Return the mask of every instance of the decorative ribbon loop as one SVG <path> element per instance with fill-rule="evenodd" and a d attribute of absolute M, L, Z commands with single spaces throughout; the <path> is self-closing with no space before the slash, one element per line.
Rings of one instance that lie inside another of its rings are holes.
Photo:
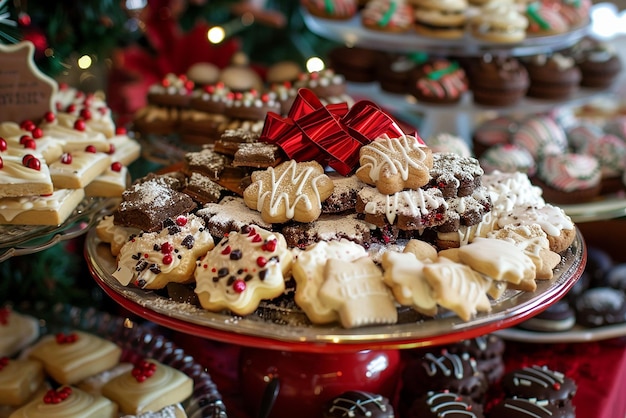
<path fill-rule="evenodd" d="M 384 134 L 394 138 L 405 134 L 393 119 L 372 102 L 365 100 L 355 103 L 350 109 L 345 102 L 324 106 L 316 95 L 310 89 L 300 88 L 286 119 L 273 112 L 268 112 L 260 137 L 261 141 L 275 144 L 281 148 L 288 158 L 298 161 L 309 161 L 314 160 L 325 166 L 329 166 L 345 177 L 357 168 L 360 148 Z"/>

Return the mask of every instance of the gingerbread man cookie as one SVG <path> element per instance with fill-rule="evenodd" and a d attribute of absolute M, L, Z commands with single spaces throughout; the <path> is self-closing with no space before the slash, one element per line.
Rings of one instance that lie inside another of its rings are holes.
<path fill-rule="evenodd" d="M 360 167 L 355 174 L 361 181 L 374 186 L 374 184 L 381 193 L 390 195 L 406 189 L 416 189 L 423 186 L 429 182 L 430 178 L 429 172 L 432 167 L 433 161 L 432 151 L 419 139 L 415 136 L 405 135 L 395 138 L 391 138 L 385 134 L 360 149 Z"/>
<path fill-rule="evenodd" d="M 322 208 L 321 203 L 331 195 L 334 189 L 333 181 L 325 174 L 322 166 L 315 161 L 307 162 L 298 162 L 291 160 L 283 163 L 274 168 L 270 166 L 267 170 L 253 172 L 251 178 L 252 184 L 245 189 L 243 198 L 249 208 L 258 210 L 261 214 L 264 221 L 270 223 L 282 223 L 292 220 L 305 223 L 314 221 L 320 216 Z"/>
<path fill-rule="evenodd" d="M 238 315 L 245 316 L 255 311 L 261 300 L 272 299 L 281 295 L 285 289 L 285 276 L 290 272 L 293 256 L 287 246 L 283 236 L 251 225 L 243 227 L 240 232 L 231 232 L 214 248 L 198 261 L 195 272 L 196 286 L 195 292 L 203 308 L 212 311 L 227 309 Z"/>

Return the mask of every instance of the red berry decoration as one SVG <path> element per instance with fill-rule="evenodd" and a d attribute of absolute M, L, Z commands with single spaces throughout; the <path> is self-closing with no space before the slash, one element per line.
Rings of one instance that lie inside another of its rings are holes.
<path fill-rule="evenodd" d="M 27 154 L 22 158 L 23 165 L 31 169 L 33 169 L 39 171 L 41 168 L 41 164 L 40 160 L 31 154 Z"/>
<path fill-rule="evenodd" d="M 121 172 L 123 166 L 122 165 L 120 162 L 113 162 L 111 165 L 111 170 L 115 172 Z"/>
<path fill-rule="evenodd" d="M 93 145 L 88 145 L 87 147 L 86 145 L 85 151 L 91 153 L 96 153 L 97 151 L 96 147 Z"/>
<path fill-rule="evenodd" d="M 44 396 L 44 404 L 57 404 L 63 401 L 69 397 L 72 393 L 72 389 L 68 386 L 65 386 L 57 390 L 52 389 L 48 390 Z"/>
<path fill-rule="evenodd" d="M 109 149 L 108 154 L 114 154 L 116 149 L 115 148 L 114 144 L 110 143 L 112 144 L 109 144 Z"/>
<path fill-rule="evenodd" d="M 261 256 L 257 258 L 256 262 L 259 267 L 264 268 L 267 263 L 267 259 L 264 257 Z"/>
<path fill-rule="evenodd" d="M 165 265 L 169 265 L 172 263 L 173 259 L 172 255 L 170 254 L 165 254 L 162 259 L 162 263 Z"/>
<path fill-rule="evenodd" d="M 78 335 L 74 333 L 66 334 L 61 332 L 56 334 L 55 337 L 57 344 L 70 344 L 76 342 L 78 339 Z"/>
<path fill-rule="evenodd" d="M 276 250 L 277 244 L 277 240 L 275 239 L 271 239 L 273 240 L 268 240 L 267 242 L 263 244 L 262 249 L 265 251 L 272 252 Z"/>
<path fill-rule="evenodd" d="M 74 129 L 78 130 L 79 131 L 85 131 L 86 127 L 86 125 L 85 120 L 81 119 L 77 119 L 74 124 Z"/>
<path fill-rule="evenodd" d="M 117 135 L 123 135 L 127 134 L 127 132 L 126 128 L 122 127 L 117 127 L 115 132 L 116 132 Z"/>
<path fill-rule="evenodd" d="M 90 120 L 92 117 L 91 111 L 88 109 L 85 108 L 80 111 L 80 117 L 84 119 L 85 120 Z"/>
<path fill-rule="evenodd" d="M 227 255 L 231 253 L 231 248 L 230 246 L 226 246 L 221 252 L 222 255 Z"/>
<path fill-rule="evenodd" d="M 31 131 L 31 133 L 33 138 L 35 139 L 39 139 L 43 137 L 43 131 L 41 128 L 37 127 Z"/>
<path fill-rule="evenodd" d="M 136 364 L 131 373 L 134 378 L 140 383 L 144 381 L 148 378 L 152 376 L 156 371 L 156 364 L 146 361 L 141 361 Z"/>
<path fill-rule="evenodd" d="M 32 131 L 35 127 L 36 126 L 33 121 L 29 120 L 25 120 L 20 124 L 20 128 L 23 130 L 28 131 Z"/>
<path fill-rule="evenodd" d="M 185 216 L 178 216 L 176 219 L 176 224 L 181 227 L 186 225 L 188 220 L 187 219 Z"/>
<path fill-rule="evenodd" d="M 161 250 L 160 248 L 161 253 L 166 254 L 172 253 L 174 249 L 172 244 L 168 242 L 166 242 L 161 245 Z"/>
<path fill-rule="evenodd" d="M 0 151 L 6 151 L 8 147 L 7 141 L 4 138 L 0 137 Z"/>
<path fill-rule="evenodd" d="M 246 284 L 244 280 L 238 279 L 233 282 L 233 289 L 236 293 L 240 293 L 244 292 L 246 288 Z"/>
<path fill-rule="evenodd" d="M 55 114 L 51 111 L 49 111 L 44 115 L 44 120 L 45 118 L 46 122 L 50 123 L 54 122 L 56 118 Z"/>
<path fill-rule="evenodd" d="M 1 156 L 0 158 L 0 168 L 1 170 L 4 166 L 3 160 Z"/>
<path fill-rule="evenodd" d="M 77 107 L 73 104 L 71 104 L 67 106 L 66 111 L 67 113 L 71 113 L 75 112 L 76 108 Z"/>
<path fill-rule="evenodd" d="M 73 158 L 71 154 L 69 153 L 64 153 L 61 157 L 61 162 L 68 165 L 72 163 Z"/>

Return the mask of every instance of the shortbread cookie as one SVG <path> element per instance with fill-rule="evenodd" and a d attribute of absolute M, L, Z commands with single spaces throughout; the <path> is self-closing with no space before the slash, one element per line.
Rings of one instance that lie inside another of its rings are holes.
<path fill-rule="evenodd" d="M 535 279 L 542 280 L 547 280 L 553 278 L 553 268 L 560 262 L 561 258 L 559 254 L 550 251 L 547 236 L 538 224 L 516 226 L 509 223 L 503 228 L 487 234 L 487 238 L 503 239 L 509 241 L 524 250 L 525 254 L 529 256 L 536 266 L 536 275 Z"/>
<path fill-rule="evenodd" d="M 515 285 L 525 280 L 534 280 L 536 273 L 536 267 L 532 260 L 525 254 L 523 250 L 510 242 L 503 240 L 484 238 L 478 237 L 472 243 L 460 247 L 459 252 L 459 256 L 462 262 L 466 264 L 476 271 L 494 280 L 501 281 L 505 281 Z"/>
<path fill-rule="evenodd" d="M 11 357 L 15 355 L 35 341 L 40 336 L 40 328 L 38 320 L 32 316 L 23 314 L 15 311 L 9 306 L 0 307 L 0 357 Z"/>
<path fill-rule="evenodd" d="M 350 262 L 332 258 L 327 261 L 324 270 L 324 282 L 318 293 L 318 297 L 323 304 L 337 311 L 341 325 L 345 328 L 352 328 L 369 325 L 393 324 L 397 322 L 397 312 L 392 294 L 383 281 L 382 272 L 370 257 L 362 257 Z"/>
<path fill-rule="evenodd" d="M 150 176 L 133 183 L 122 195 L 122 201 L 114 213 L 114 224 L 129 227 L 134 227 L 149 232 L 161 231 L 163 224 L 168 218 L 172 218 L 189 213 L 198 206 L 191 197 L 174 188 L 178 185 L 181 189 L 184 184 L 173 177 L 163 175 L 161 176 Z"/>
<path fill-rule="evenodd" d="M 437 301 L 435 300 L 433 290 L 423 274 L 424 262 L 420 260 L 413 254 L 409 252 L 403 253 L 389 251 L 382 254 L 382 265 L 384 272 L 383 278 L 386 285 L 390 287 L 395 298 L 398 303 L 405 306 L 410 306 L 417 311 L 424 315 L 433 316 L 437 313 Z"/>
<path fill-rule="evenodd" d="M 436 261 L 438 257 L 438 252 L 436 248 L 428 242 L 416 239 L 410 239 L 406 244 L 403 250 L 404 253 L 410 253 L 414 255 L 418 260 L 423 261 Z"/>
<path fill-rule="evenodd" d="M 252 184 L 245 189 L 243 198 L 247 206 L 260 212 L 264 221 L 272 223 L 282 223 L 292 220 L 300 222 L 311 222 L 317 219 L 321 213 L 321 203 L 332 194 L 334 187 L 332 180 L 325 174 L 322 166 L 316 162 L 298 162 L 291 160 L 283 163 L 275 168 L 271 167 L 265 170 L 253 172 L 251 178 Z"/>
<path fill-rule="evenodd" d="M 390 195 L 406 189 L 416 189 L 425 185 L 430 179 L 429 171 L 432 167 L 433 161 L 432 151 L 417 137 L 409 135 L 393 138 L 384 135 L 365 145 L 360 150 L 360 166 L 355 173 L 358 178 L 369 185 L 374 185 L 381 193 Z"/>
<path fill-rule="evenodd" d="M 9 197 L 47 195 L 53 193 L 53 184 L 50 175 L 49 169 L 45 162 L 32 154 L 26 154 L 23 156 L 18 156 L 2 154 L 0 157 L 0 198 Z"/>
<path fill-rule="evenodd" d="M 124 287 L 130 284 L 145 289 L 162 289 L 169 283 L 188 283 L 193 281 L 196 260 L 214 247 L 213 237 L 206 228 L 203 220 L 194 214 L 168 219 L 164 224 L 164 228 L 159 232 L 144 233 L 131 237 L 129 241 L 123 245 L 117 257 L 117 268 L 112 274 Z"/>
<path fill-rule="evenodd" d="M 140 229 L 115 225 L 113 219 L 113 215 L 106 215 L 97 224 L 95 228 L 96 234 L 100 240 L 110 245 L 111 253 L 116 258 L 124 244 L 126 244 L 131 236 L 140 234 L 142 232 Z"/>
<path fill-rule="evenodd" d="M 114 161 L 99 175 L 85 186 L 84 185 L 85 195 L 87 196 L 100 197 L 121 197 L 123 193 L 128 187 L 130 178 L 129 175 L 128 168 L 119 161 Z"/>
<path fill-rule="evenodd" d="M 27 404 L 12 413 L 9 418 L 82 418 L 87 417 L 118 418 L 118 408 L 117 404 L 102 396 L 95 396 L 87 393 L 77 388 L 69 386 L 63 386 L 57 389 L 51 389 L 42 396 L 37 397 Z"/>
<path fill-rule="evenodd" d="M 82 150 L 89 146 L 95 147 L 96 151 L 107 153 L 111 150 L 109 141 L 103 133 L 88 129 L 84 121 L 78 122 L 75 126 L 71 127 L 64 126 L 59 123 L 58 118 L 51 121 L 45 120 L 40 124 L 43 134 L 61 141 L 64 152 L 70 152 Z"/>
<path fill-rule="evenodd" d="M 286 275 L 290 271 L 293 257 L 286 244 L 284 237 L 280 234 L 261 229 L 257 226 L 245 226 L 238 232 L 231 232 L 214 248 L 198 261 L 195 273 L 196 286 L 195 291 L 203 308 L 212 311 L 219 311 L 227 309 L 238 315 L 247 315 L 256 310 L 260 301 L 277 297 L 284 292 Z"/>
<path fill-rule="evenodd" d="M 45 337 L 35 344 L 27 355 L 43 363 L 45 372 L 60 384 L 74 384 L 90 376 L 111 368 L 119 362 L 122 351 L 120 347 L 115 344 L 96 335 L 77 330 L 67 333 L 59 333 L 54 336 L 50 335 Z"/>
<path fill-rule="evenodd" d="M 6 357 L 0 357 L 0 405 L 21 406 L 40 388 L 44 380 L 43 366 L 41 362 L 37 360 L 25 359 L 10 359 Z"/>
<path fill-rule="evenodd" d="M 366 186 L 358 192 L 357 197 L 356 211 L 364 215 L 364 220 L 380 228 L 386 225 L 395 225 L 402 230 L 419 230 L 442 225 L 445 221 L 445 212 L 448 207 L 440 190 L 436 188 L 410 190 L 406 190 L 390 195 L 381 194 L 377 189 L 370 186 Z"/>
<path fill-rule="evenodd" d="M 226 236 L 230 231 L 240 231 L 244 226 L 251 225 L 257 225 L 263 229 L 271 231 L 273 228 L 271 223 L 264 222 L 259 212 L 255 210 L 248 208 L 241 197 L 230 196 L 226 196 L 218 203 L 208 203 L 196 211 L 196 215 L 203 218 L 210 232 L 214 237 L 219 238 Z"/>
<path fill-rule="evenodd" d="M 345 239 L 366 247 L 370 245 L 373 239 L 372 232 L 368 223 L 358 218 L 357 214 L 333 215 L 326 215 L 322 214 L 316 221 L 309 223 L 289 223 L 280 230 L 284 236 L 289 247 L 303 249 L 319 241 L 333 241 Z"/>
<path fill-rule="evenodd" d="M 320 241 L 310 246 L 298 254 L 293 264 L 292 275 L 296 282 L 295 301 L 313 323 L 322 324 L 334 322 L 339 320 L 339 316 L 336 310 L 325 305 L 317 295 L 325 279 L 324 272 L 327 261 L 332 258 L 348 263 L 362 257 L 367 257 L 367 253 L 362 246 L 347 240 L 329 241 Z"/>
<path fill-rule="evenodd" d="M 442 192 L 444 197 L 448 198 L 458 196 L 466 196 L 471 194 L 475 188 L 481 185 L 481 178 L 484 173 L 477 159 L 473 157 L 464 157 L 454 153 L 433 153 L 433 164 L 430 173 L 431 178 L 429 186 L 439 188 Z"/>
<path fill-rule="evenodd" d="M 490 285 L 490 280 L 472 269 L 467 265 L 454 262 L 442 257 L 438 263 L 426 263 L 423 268 L 423 274 L 432 289 L 432 294 L 438 305 L 455 313 L 464 321 L 468 321 L 478 312 L 488 312 L 492 309 L 486 293 Z"/>
<path fill-rule="evenodd" d="M 137 140 L 130 138 L 123 130 L 118 130 L 115 136 L 109 139 L 110 146 L 113 148 L 109 153 L 113 162 L 118 161 L 124 166 L 128 166 L 139 158 L 141 154 L 141 146 Z"/>
<path fill-rule="evenodd" d="M 10 121 L 5 121 L 0 123 L 0 137 L 5 141 L 0 141 L 1 145 L 0 150 L 3 154 L 11 154 L 21 156 L 30 153 L 47 161 L 53 161 L 60 157 L 63 152 L 62 141 L 45 135 L 40 130 L 32 129 L 28 129 L 23 125 Z"/>
<path fill-rule="evenodd" d="M 0 199 L 0 223 L 18 225 L 59 225 L 65 222 L 85 196 L 84 189 L 58 189 L 48 195 L 40 196 L 11 197 Z"/>
<path fill-rule="evenodd" d="M 106 153 L 84 150 L 86 151 L 79 151 L 65 152 L 60 159 L 49 164 L 50 174 L 54 185 L 56 189 L 65 188 L 72 189 L 79 188 L 83 188 L 99 175 L 104 172 L 111 162 L 110 156 Z"/>
<path fill-rule="evenodd" d="M 167 406 L 185 401 L 193 392 L 193 381 L 190 377 L 178 370 L 152 359 L 146 359 L 137 363 L 131 371 L 124 373 L 108 382 L 102 389 L 103 395 L 117 403 L 124 414 L 138 414 L 150 411 L 157 411 Z"/>

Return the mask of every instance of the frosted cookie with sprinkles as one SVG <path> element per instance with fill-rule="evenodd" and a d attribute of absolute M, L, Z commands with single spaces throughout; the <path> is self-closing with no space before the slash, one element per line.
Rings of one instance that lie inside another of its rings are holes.
<path fill-rule="evenodd" d="M 124 286 L 132 285 L 145 289 L 163 289 L 169 282 L 180 283 L 188 283 L 193 281 L 196 260 L 214 247 L 213 238 L 206 228 L 202 219 L 192 214 L 168 219 L 164 224 L 164 228 L 158 232 L 145 232 L 135 236 L 131 236 L 128 242 L 122 246 L 117 257 L 117 268 L 112 275 Z"/>
<path fill-rule="evenodd" d="M 205 221 L 208 229 L 213 236 L 219 238 L 226 236 L 229 232 L 234 231 L 238 232 L 244 227 L 251 224 L 256 225 L 266 230 L 273 230 L 272 224 L 264 222 L 259 212 L 247 207 L 245 203 L 241 197 L 231 196 L 226 196 L 218 203 L 208 203 L 196 211 L 196 215 L 202 217 Z"/>
<path fill-rule="evenodd" d="M 280 234 L 267 231 L 253 225 L 242 228 L 240 232 L 231 232 L 211 250 L 198 260 L 194 275 L 196 283 L 195 291 L 202 307 L 210 311 L 229 310 L 238 315 L 245 316 L 255 311 L 261 300 L 276 298 L 285 291 L 285 277 L 290 270 L 293 256 L 287 247 L 284 237 Z"/>
<path fill-rule="evenodd" d="M 356 418 L 394 418 L 394 410 L 392 405 L 388 399 L 380 394 L 376 394 L 363 391 L 346 391 L 336 396 L 326 403 L 322 417 L 325 418 L 345 418 L 349 417 Z"/>
<path fill-rule="evenodd" d="M 362 181 L 370 185 L 374 185 L 382 194 L 393 194 L 404 189 L 416 189 L 427 184 L 430 178 L 429 171 L 433 164 L 432 152 L 419 137 L 405 135 L 394 139 L 385 135 L 360 148 L 360 166 L 356 172 L 356 176 Z"/>
<path fill-rule="evenodd" d="M 291 223 L 286 225 L 281 229 L 281 233 L 285 236 L 288 246 L 294 248 L 305 248 L 320 241 L 334 241 L 345 239 L 366 247 L 368 247 L 374 240 L 372 232 L 368 223 L 358 218 L 357 214 L 351 213 L 349 214 L 326 215 L 322 214 L 316 221 L 309 223 Z"/>

